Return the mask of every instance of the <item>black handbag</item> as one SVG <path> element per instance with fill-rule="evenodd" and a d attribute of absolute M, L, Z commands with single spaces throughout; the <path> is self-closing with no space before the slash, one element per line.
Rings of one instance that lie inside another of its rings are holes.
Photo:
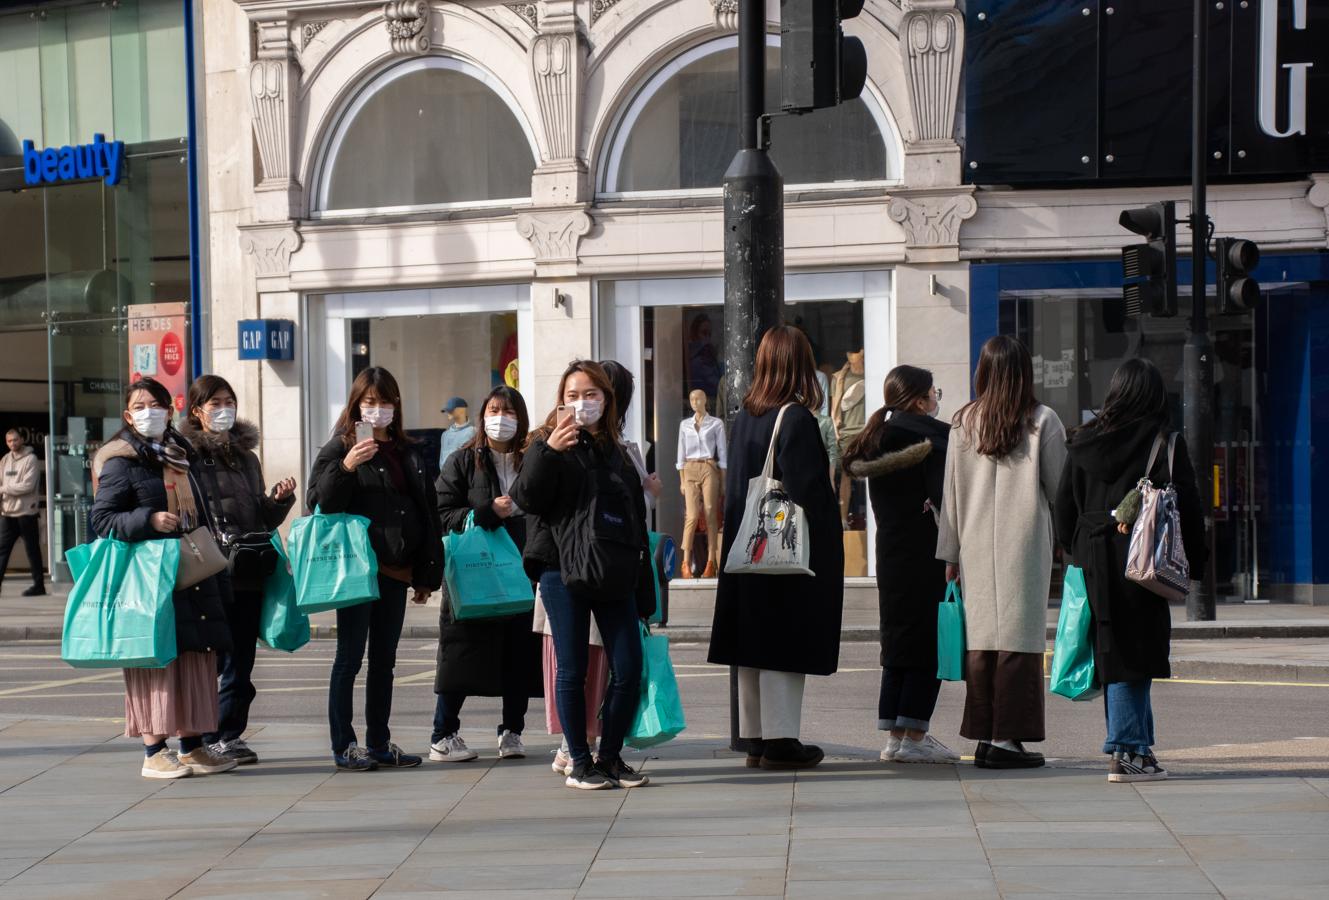
<path fill-rule="evenodd" d="M 260 582 L 275 573 L 279 559 L 268 532 L 253 532 L 237 535 L 223 535 L 222 546 L 228 557 L 228 570 L 235 581 L 246 583 Z"/>

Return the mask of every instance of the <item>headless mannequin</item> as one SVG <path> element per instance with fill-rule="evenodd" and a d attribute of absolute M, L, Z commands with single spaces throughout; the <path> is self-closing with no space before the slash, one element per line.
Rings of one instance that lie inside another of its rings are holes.
<path fill-rule="evenodd" d="M 831 415 L 842 455 L 853 439 L 863 430 L 865 423 L 865 397 L 864 376 L 865 371 L 864 350 L 848 352 L 846 365 L 838 371 L 833 378 Z M 839 489 L 842 522 L 847 528 L 852 486 L 852 480 L 842 472 Z"/>
<path fill-rule="evenodd" d="M 723 426 L 707 412 L 707 396 L 703 390 L 694 390 L 688 397 L 694 414 L 680 423 L 679 450 L 677 465 L 680 471 L 680 488 L 685 500 L 685 523 L 681 547 L 683 556 L 682 577 L 686 579 L 694 576 L 692 550 L 698 519 L 704 514 L 707 546 L 707 559 L 701 577 L 716 577 L 720 546 L 723 468 L 725 464 L 725 439 Z"/>

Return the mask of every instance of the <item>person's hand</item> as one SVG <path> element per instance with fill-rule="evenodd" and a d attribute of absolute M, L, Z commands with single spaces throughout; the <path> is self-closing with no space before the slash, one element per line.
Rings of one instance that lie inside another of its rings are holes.
<path fill-rule="evenodd" d="M 657 473 L 650 473 L 646 478 L 643 483 L 644 488 L 652 497 L 659 498 L 663 490 L 662 482 Z"/>
<path fill-rule="evenodd" d="M 947 563 L 945 572 L 946 582 L 955 582 L 959 580 L 959 570 L 958 565 L 951 563 Z"/>
<path fill-rule="evenodd" d="M 411 599 L 412 604 L 421 605 L 426 604 L 430 597 L 432 592 L 428 589 L 419 587 L 414 587 Z"/>
<path fill-rule="evenodd" d="M 150 521 L 152 528 L 159 533 L 167 534 L 172 533 L 178 530 L 180 525 L 180 520 L 177 515 L 167 512 L 157 512 L 152 514 Z"/>
<path fill-rule="evenodd" d="M 359 466 L 372 459 L 376 454 L 378 450 L 376 442 L 372 439 L 367 439 L 354 445 L 348 452 L 341 463 L 346 472 L 354 472 Z"/>
<path fill-rule="evenodd" d="M 578 428 L 573 417 L 569 416 L 558 422 L 546 441 L 550 449 L 560 452 L 566 451 L 576 445 L 578 437 Z"/>
<path fill-rule="evenodd" d="M 515 505 L 509 496 L 504 495 L 494 499 L 491 505 L 493 511 L 500 519 L 505 519 L 513 515 L 515 509 Z"/>
<path fill-rule="evenodd" d="M 293 495 L 296 487 L 296 483 L 294 478 L 286 478 L 275 485 L 273 489 L 273 499 L 280 501 L 284 500 Z"/>

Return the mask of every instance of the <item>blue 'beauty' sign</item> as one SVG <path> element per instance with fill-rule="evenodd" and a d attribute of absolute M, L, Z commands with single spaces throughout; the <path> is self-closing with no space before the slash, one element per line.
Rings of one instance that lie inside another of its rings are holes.
<path fill-rule="evenodd" d="M 107 185 L 116 185 L 122 177 L 124 164 L 124 143 L 120 141 L 106 141 L 102 134 L 94 134 L 93 142 L 89 144 L 37 150 L 31 140 L 23 140 L 25 182 L 29 185 L 50 184 L 101 177 Z"/>

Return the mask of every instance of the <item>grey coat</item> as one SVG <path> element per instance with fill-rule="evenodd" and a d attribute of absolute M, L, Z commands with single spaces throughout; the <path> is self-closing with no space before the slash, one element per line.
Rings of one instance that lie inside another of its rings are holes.
<path fill-rule="evenodd" d="M 1034 412 L 1033 427 L 1016 449 L 1000 460 L 978 454 L 973 438 L 960 426 L 955 427 L 948 446 L 936 558 L 958 564 L 965 611 L 967 649 L 1043 653 L 1046 645 L 1046 620 L 1053 553 L 1052 505 L 1066 458 L 1065 431 L 1055 411 L 1041 404 Z"/>

